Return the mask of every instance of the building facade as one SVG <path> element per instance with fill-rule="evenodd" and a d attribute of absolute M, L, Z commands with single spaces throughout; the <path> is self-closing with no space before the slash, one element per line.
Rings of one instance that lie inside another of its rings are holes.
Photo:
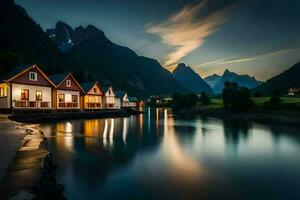
<path fill-rule="evenodd" d="M 50 78 L 55 85 L 56 86 L 52 93 L 52 107 L 58 109 L 79 109 L 83 108 L 83 97 L 84 91 L 71 73 L 66 73 L 68 74 L 58 74 L 51 76 L 50 77 Z"/>
<path fill-rule="evenodd" d="M 52 91 L 55 87 L 54 83 L 48 78 L 38 66 L 34 64 L 35 65 L 22 66 L 16 67 L 3 78 L 0 84 L 0 108 L 9 109 L 52 109 Z"/>
<path fill-rule="evenodd" d="M 104 108 L 109 109 L 116 109 L 116 106 L 115 93 L 112 87 L 113 86 L 105 86 L 103 87 L 102 88 L 102 89 L 104 93 Z"/>
<path fill-rule="evenodd" d="M 103 101 L 104 93 L 98 81 L 94 82 L 82 83 L 81 86 L 83 89 L 85 93 L 84 96 L 84 103 L 83 108 L 87 110 L 99 109 L 103 109 Z"/>

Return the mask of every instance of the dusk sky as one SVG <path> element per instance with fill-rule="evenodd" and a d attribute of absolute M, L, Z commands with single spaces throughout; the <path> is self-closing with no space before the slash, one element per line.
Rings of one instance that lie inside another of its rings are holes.
<path fill-rule="evenodd" d="M 214 73 L 221 74 L 226 69 L 242 74 L 246 73 L 255 77 L 260 80 L 265 80 L 279 73 L 300 61 L 300 17 L 299 12 L 300 0 L 204 0 L 200 1 L 174 0 L 135 0 L 42 0 L 17 0 L 16 2 L 25 8 L 30 16 L 45 29 L 54 27 L 57 21 L 62 21 L 74 27 L 80 25 L 84 26 L 91 24 L 104 31 L 107 37 L 114 42 L 120 45 L 126 46 L 134 50 L 137 54 L 157 59 L 167 69 L 172 70 L 176 64 L 183 62 L 190 66 L 203 77 Z"/>

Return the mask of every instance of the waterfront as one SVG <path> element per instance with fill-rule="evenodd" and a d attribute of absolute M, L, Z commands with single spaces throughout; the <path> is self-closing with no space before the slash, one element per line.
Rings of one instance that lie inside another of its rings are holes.
<path fill-rule="evenodd" d="M 48 138 L 48 145 L 55 161 L 58 165 L 57 178 L 58 182 L 65 185 L 65 196 L 69 199 L 83 199 L 89 197 L 89 199 L 175 199 L 222 199 L 226 198 L 253 199 L 298 199 L 300 186 L 300 141 L 299 130 L 286 127 L 276 127 L 247 122 L 226 121 L 206 118 L 180 119 L 173 116 L 170 110 L 146 108 L 144 115 L 132 116 L 128 118 L 116 118 L 66 121 L 48 124 L 41 124 L 40 127 Z"/>

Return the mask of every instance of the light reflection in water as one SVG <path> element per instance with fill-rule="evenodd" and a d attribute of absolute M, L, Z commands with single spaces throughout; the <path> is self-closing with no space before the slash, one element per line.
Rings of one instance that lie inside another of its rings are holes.
<path fill-rule="evenodd" d="M 106 139 L 107 138 L 108 126 L 108 121 L 109 120 L 105 119 L 105 124 L 103 134 L 103 139 Z"/>
<path fill-rule="evenodd" d="M 162 145 L 163 150 L 165 157 L 166 162 L 167 161 L 168 165 L 171 165 L 168 172 L 171 179 L 175 181 L 176 179 L 176 184 L 181 187 L 185 187 L 186 184 L 197 183 L 199 177 L 204 171 L 203 167 L 197 161 L 192 158 L 186 153 L 184 151 L 180 144 L 176 135 L 175 134 L 174 126 L 174 122 L 173 118 L 168 118 L 168 113 L 166 109 L 164 111 L 164 135 Z"/>
<path fill-rule="evenodd" d="M 111 125 L 109 137 L 110 141 L 111 142 L 109 143 L 111 148 L 113 145 L 114 130 L 114 119 L 111 119 Z"/>
<path fill-rule="evenodd" d="M 126 144 L 126 140 L 128 129 L 127 122 L 127 118 L 124 118 L 123 121 L 123 129 L 122 136 L 124 144 Z"/>

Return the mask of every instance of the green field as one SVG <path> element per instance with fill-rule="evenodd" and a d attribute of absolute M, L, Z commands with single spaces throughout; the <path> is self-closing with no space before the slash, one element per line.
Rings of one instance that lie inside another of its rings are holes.
<path fill-rule="evenodd" d="M 300 107 L 300 97 L 281 97 L 282 103 L 284 105 L 289 105 L 296 104 L 297 107 Z M 270 98 L 271 97 L 252 97 L 252 99 L 254 103 L 254 107 L 259 107 L 264 105 Z M 211 106 L 215 108 L 219 108 L 223 107 L 223 103 L 221 98 L 215 98 L 211 99 Z"/>

